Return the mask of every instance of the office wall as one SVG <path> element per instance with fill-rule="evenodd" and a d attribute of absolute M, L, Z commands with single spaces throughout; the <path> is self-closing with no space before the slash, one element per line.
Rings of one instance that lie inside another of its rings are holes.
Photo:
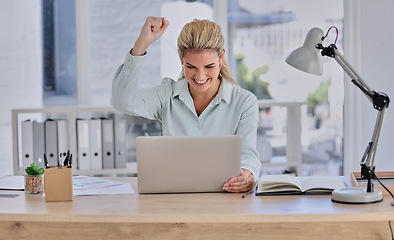
<path fill-rule="evenodd" d="M 12 142 L 11 119 L 11 108 L 37 107 L 42 105 L 42 89 L 41 54 L 40 5 L 41 1 L 20 0 L 16 1 L 0 0 L 0 29 L 1 33 L 0 42 L 0 111 L 0 177 L 7 174 L 12 174 Z"/>
<path fill-rule="evenodd" d="M 361 19 L 361 70 L 360 74 L 374 91 L 387 93 L 393 102 L 394 98 L 394 73 L 393 69 L 394 63 L 393 59 L 394 55 L 393 41 L 394 37 L 394 15 L 392 14 L 394 7 L 394 1 L 390 0 L 377 0 L 375 1 L 360 1 Z M 394 170 L 394 110 L 392 102 L 387 110 L 377 156 L 376 165 L 377 170 Z M 362 140 L 364 149 L 370 140 L 375 122 L 377 111 L 373 109 L 372 104 L 364 98 L 361 106 L 362 112 Z"/>

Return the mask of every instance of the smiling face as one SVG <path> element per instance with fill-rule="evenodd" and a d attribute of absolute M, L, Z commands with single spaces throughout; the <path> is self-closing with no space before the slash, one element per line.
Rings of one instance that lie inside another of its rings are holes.
<path fill-rule="evenodd" d="M 183 66 L 184 70 L 185 79 L 188 81 L 189 85 L 190 92 L 193 97 L 199 95 L 203 94 L 213 98 L 214 94 L 215 96 L 220 86 L 220 80 L 218 77 L 223 59 L 224 52 L 220 58 L 215 50 L 187 50 L 184 54 L 184 58 L 180 57 L 181 62 Z"/>

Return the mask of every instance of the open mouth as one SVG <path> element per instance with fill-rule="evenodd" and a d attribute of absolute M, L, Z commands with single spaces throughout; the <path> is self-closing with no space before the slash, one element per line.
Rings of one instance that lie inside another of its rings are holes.
<path fill-rule="evenodd" d="M 199 81 L 193 78 L 194 81 L 199 84 L 203 84 L 205 83 L 210 79 L 208 78 L 202 81 Z"/>

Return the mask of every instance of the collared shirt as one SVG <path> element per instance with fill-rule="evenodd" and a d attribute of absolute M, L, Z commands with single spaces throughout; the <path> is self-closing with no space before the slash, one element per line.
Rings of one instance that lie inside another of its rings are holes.
<path fill-rule="evenodd" d="M 112 92 L 111 103 L 113 107 L 123 112 L 131 115 L 143 117 L 154 120 L 159 120 L 162 124 L 163 135 L 170 136 L 233 135 L 242 135 L 242 147 L 241 168 L 248 169 L 255 176 L 259 176 L 261 166 L 257 150 L 256 151 L 257 128 L 259 120 L 259 111 L 256 98 L 253 94 L 246 90 L 241 88 L 226 80 L 222 80 L 220 86 L 218 93 L 202 113 L 198 116 L 195 109 L 192 97 L 189 90 L 188 83 L 185 79 L 176 81 L 169 78 L 164 78 L 159 86 L 148 89 L 138 89 L 139 74 L 144 60 L 144 56 L 133 56 L 128 53 L 124 63 L 119 68 L 115 75 L 112 87 Z"/>

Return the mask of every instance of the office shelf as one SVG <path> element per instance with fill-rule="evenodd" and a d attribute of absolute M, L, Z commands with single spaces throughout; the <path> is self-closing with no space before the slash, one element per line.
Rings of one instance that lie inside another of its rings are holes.
<path fill-rule="evenodd" d="M 24 175 L 24 169 L 22 169 L 21 150 L 21 122 L 30 119 L 42 121 L 49 118 L 56 119 L 66 119 L 68 122 L 69 143 L 70 151 L 73 155 L 74 163 L 77 159 L 77 132 L 76 119 L 81 118 L 124 117 L 128 117 L 128 124 L 125 135 L 127 136 L 126 144 L 127 152 L 127 168 L 83 170 L 78 169 L 76 164 L 73 165 L 73 174 L 78 175 L 92 175 L 107 176 L 130 175 L 135 175 L 137 171 L 135 155 L 135 137 L 147 133 L 150 135 L 160 135 L 162 130 L 156 127 L 152 130 L 151 123 L 161 125 L 156 121 L 147 120 L 142 118 L 128 116 L 118 111 L 111 107 L 50 107 L 48 108 L 36 108 L 14 109 L 12 111 L 13 160 L 14 168 L 14 175 Z M 262 161 L 262 168 L 283 167 L 292 170 L 301 175 L 302 154 L 301 149 L 301 102 L 268 100 L 258 100 L 258 105 L 260 109 L 273 108 L 273 107 L 286 108 L 286 113 L 287 119 L 285 135 L 286 143 L 286 152 L 285 156 L 274 156 L 268 161 Z M 153 133 L 148 131 L 154 131 Z"/>
<path fill-rule="evenodd" d="M 135 156 L 132 156 L 127 152 L 126 168 L 100 169 L 81 170 L 77 168 L 77 125 L 76 121 L 80 118 L 112 118 L 123 117 L 132 118 L 118 111 L 111 107 L 51 107 L 49 108 L 39 108 L 17 109 L 12 109 L 12 124 L 13 146 L 13 157 L 14 175 L 24 175 L 24 169 L 22 169 L 21 148 L 21 123 L 26 120 L 31 119 L 31 120 L 44 121 L 47 119 L 66 119 L 68 123 L 68 130 L 69 148 L 70 152 L 73 156 L 73 175 L 92 175 L 109 176 L 114 177 L 120 175 L 135 175 L 137 171 L 135 160 Z M 127 139 L 125 139 L 126 143 L 126 150 L 133 149 L 133 147 L 128 146 Z M 125 134 L 126 137 L 127 132 Z"/>

